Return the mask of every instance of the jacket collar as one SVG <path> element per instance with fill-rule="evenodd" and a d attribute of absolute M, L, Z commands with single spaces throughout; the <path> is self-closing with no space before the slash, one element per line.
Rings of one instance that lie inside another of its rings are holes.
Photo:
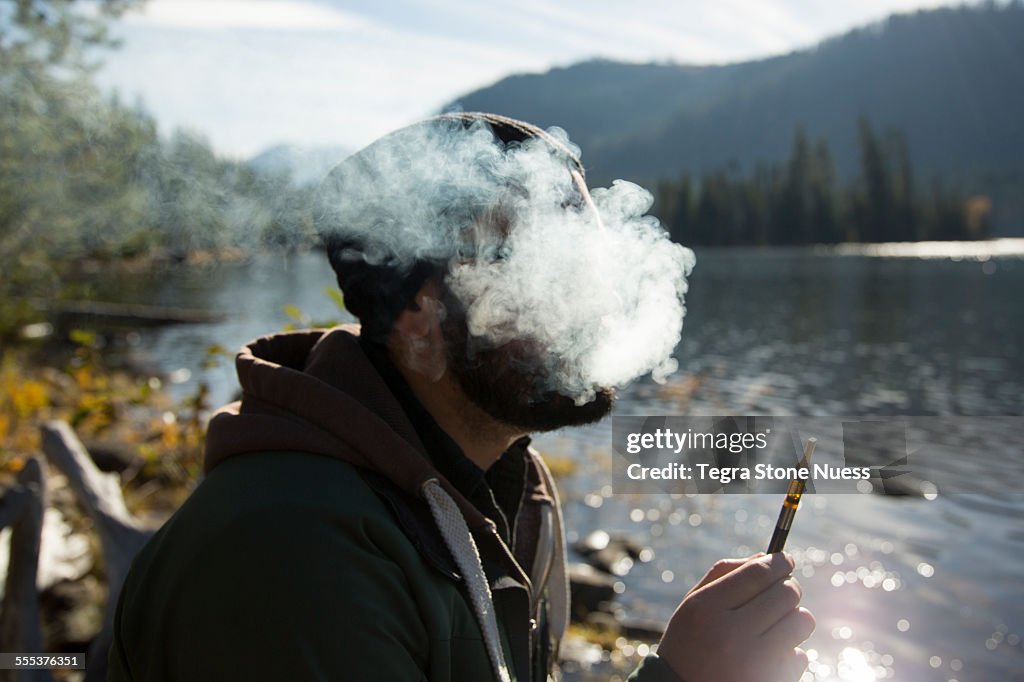
<path fill-rule="evenodd" d="M 425 447 L 404 408 L 359 345 L 357 327 L 346 326 L 325 330 L 312 330 L 261 337 L 242 348 L 235 361 L 243 398 L 214 413 L 208 428 L 204 468 L 208 472 L 229 457 L 250 452 L 273 450 L 310 452 L 340 458 L 392 485 L 414 500 L 422 500 L 422 484 L 436 477 L 456 502 L 471 531 L 487 538 L 494 535 L 494 522 L 484 516 L 432 463 Z M 536 485 L 526 498 L 547 497 Z M 520 457 L 531 457 L 522 440 Z"/>

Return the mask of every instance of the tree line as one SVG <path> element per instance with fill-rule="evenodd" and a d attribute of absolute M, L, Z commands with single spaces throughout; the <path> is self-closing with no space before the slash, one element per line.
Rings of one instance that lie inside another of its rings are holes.
<path fill-rule="evenodd" d="M 102 94 L 94 81 L 93 54 L 114 44 L 108 33 L 110 22 L 141 0 L 103 0 L 89 6 L 57 0 L 18 0 L 0 7 L 0 273 L 0 330 L 29 315 L 28 300 L 49 299 L 60 294 L 65 274 L 82 258 L 160 257 L 173 261 L 199 251 L 216 251 L 231 246 L 306 245 L 314 233 L 309 207 L 312 188 L 296 186 L 286 174 L 258 173 L 244 163 L 219 158 L 202 136 L 183 130 L 162 138 L 153 117 L 141 108 Z"/>
<path fill-rule="evenodd" d="M 92 80 L 94 68 L 88 58 L 96 48 L 113 44 L 107 34 L 108 21 L 136 4 L 139 0 L 104 0 L 95 14 L 75 4 L 50 0 L 19 0 L 0 22 L 0 249 L 6 255 L 41 250 L 57 257 L 88 255 L 122 256 L 163 248 L 178 256 L 194 250 L 213 249 L 240 241 L 257 245 L 263 240 L 280 242 L 286 234 L 311 235 L 308 217 L 295 209 L 307 205 L 306 191 L 292 186 L 289 176 L 256 172 L 243 163 L 219 158 L 200 135 L 180 130 L 161 140 L 154 118 L 139 106 L 128 106 L 115 97 L 104 97 Z"/>
<path fill-rule="evenodd" d="M 904 133 L 890 128 L 878 133 L 865 117 L 858 122 L 859 172 L 853 181 L 841 183 L 825 139 L 810 140 L 803 128 L 796 129 L 789 158 L 781 164 L 759 165 L 744 175 L 735 164 L 697 177 L 688 173 L 657 183 L 655 211 L 675 240 L 685 244 L 714 246 L 832 244 L 844 242 L 868 242 L 981 239 L 990 236 L 989 203 L 985 197 L 971 197 L 936 178 L 922 188 L 915 178 Z"/>

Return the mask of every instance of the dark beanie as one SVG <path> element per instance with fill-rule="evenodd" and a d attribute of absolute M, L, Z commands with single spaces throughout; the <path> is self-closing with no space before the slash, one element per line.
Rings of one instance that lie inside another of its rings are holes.
<path fill-rule="evenodd" d="M 371 341 L 384 342 L 399 314 L 412 303 L 416 294 L 429 278 L 444 278 L 448 267 L 447 258 L 430 255 L 411 263 L 401 263 L 387 254 L 374 253 L 372 258 L 368 257 L 368 244 L 362 242 L 356 225 L 344 224 L 360 211 L 337 211 L 338 205 L 358 200 L 346 185 L 347 178 L 355 174 L 364 180 L 380 174 L 373 166 L 375 155 L 405 132 L 421 126 L 432 126 L 451 131 L 466 131 L 483 123 L 487 125 L 496 140 L 506 147 L 537 137 L 550 145 L 552 151 L 565 158 L 569 166 L 582 174 L 583 170 L 578 157 L 561 141 L 542 129 L 524 122 L 494 114 L 461 112 L 445 114 L 423 121 L 385 136 L 348 158 L 332 170 L 318 192 L 317 228 L 349 311 L 361 321 L 363 338 Z M 365 220 L 372 221 L 375 216 L 365 216 Z"/>

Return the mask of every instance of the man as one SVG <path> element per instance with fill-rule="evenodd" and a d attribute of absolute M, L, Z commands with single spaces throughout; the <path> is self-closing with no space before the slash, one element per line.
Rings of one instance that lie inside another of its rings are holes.
<path fill-rule="evenodd" d="M 614 383 L 668 368 L 681 321 L 687 253 L 636 215 L 649 207 L 625 186 L 590 196 L 575 151 L 563 135 L 490 114 L 458 114 L 435 118 L 385 137 L 341 164 L 323 185 L 317 218 L 346 303 L 362 326 L 263 337 L 244 348 L 236 361 L 244 397 L 212 418 L 207 438 L 206 477 L 191 497 L 138 556 L 120 597 L 110 658 L 111 680 L 545 680 L 552 671 L 568 613 L 564 544 L 557 493 L 542 460 L 529 445 L 528 433 L 594 422 L 611 411 Z M 681 602 L 658 649 L 634 674 L 635 681 L 733 682 L 798 679 L 806 659 L 797 646 L 813 629 L 813 617 L 800 607 L 790 559 L 780 554 L 719 562 Z"/>

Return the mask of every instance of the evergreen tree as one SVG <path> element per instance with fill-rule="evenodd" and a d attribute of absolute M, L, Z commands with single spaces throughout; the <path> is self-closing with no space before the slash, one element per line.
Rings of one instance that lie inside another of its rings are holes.
<path fill-rule="evenodd" d="M 856 231 L 860 241 L 871 242 L 885 241 L 893 211 L 890 179 L 883 147 L 867 119 L 862 116 L 858 123 L 858 138 L 860 146 L 860 176 L 858 192 L 854 202 L 854 219 L 856 223 Z"/>
<path fill-rule="evenodd" d="M 910 241 L 915 239 L 917 235 L 915 196 L 913 184 L 913 174 L 905 135 L 901 131 L 887 130 L 885 138 L 885 146 L 888 159 L 891 165 L 890 173 L 892 185 L 891 189 L 892 201 L 892 215 L 890 219 L 889 232 L 886 236 L 887 241 Z"/>
<path fill-rule="evenodd" d="M 790 157 L 783 165 L 759 165 L 745 178 L 735 165 L 705 174 L 698 182 L 685 174 L 677 180 L 658 183 L 658 209 L 673 240 L 695 245 L 831 244 L 846 241 L 899 241 L 921 239 L 977 239 L 988 235 L 991 201 L 986 197 L 967 198 L 936 180 L 926 202 L 917 190 L 905 134 L 891 129 L 878 136 L 867 119 L 862 118 L 857 127 L 861 151 L 861 172 L 854 185 L 839 188 L 832 156 L 824 138 L 811 142 L 802 127 L 795 130 Z"/>
<path fill-rule="evenodd" d="M 835 182 L 836 172 L 832 156 L 824 139 L 819 139 L 814 146 L 811 158 L 811 166 L 809 182 L 810 206 L 808 217 L 811 227 L 810 237 L 807 243 L 817 243 L 830 244 L 843 241 L 839 232 L 837 200 Z"/>

